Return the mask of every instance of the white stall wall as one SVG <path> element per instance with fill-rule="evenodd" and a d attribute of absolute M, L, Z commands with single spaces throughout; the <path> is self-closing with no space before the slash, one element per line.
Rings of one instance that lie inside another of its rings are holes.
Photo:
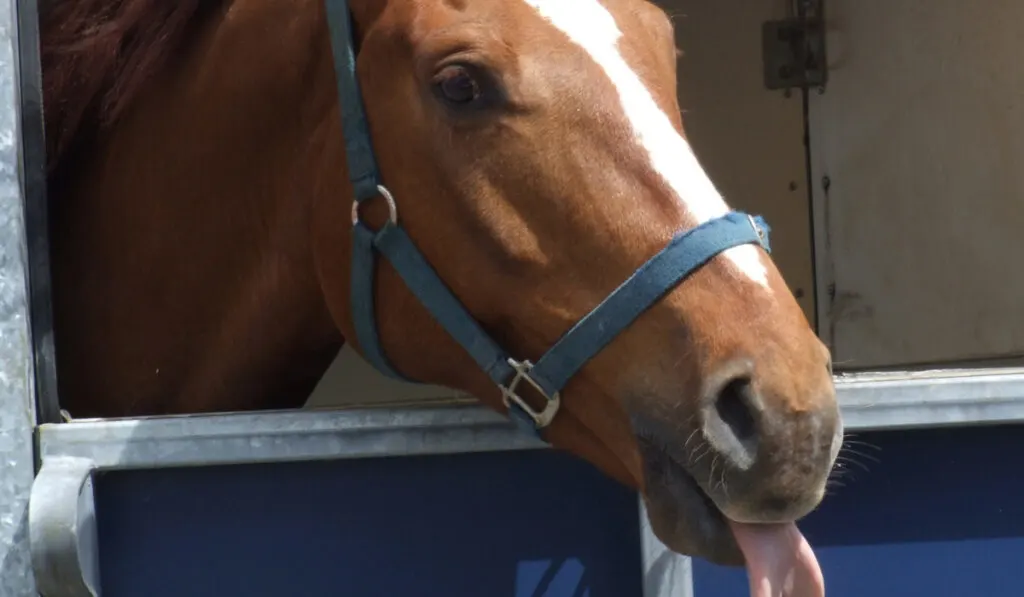
<path fill-rule="evenodd" d="M 811 94 L 810 119 L 815 206 L 827 235 L 819 235 L 819 283 L 823 289 L 834 283 L 835 302 L 820 298 L 821 331 L 830 338 L 837 366 L 857 369 L 1018 357 L 1024 347 L 1024 275 L 1019 261 L 1024 253 L 1024 72 L 1021 62 L 1024 3 L 1014 0 L 992 0 L 980 4 L 955 0 L 827 0 L 830 79 L 824 95 Z"/>
<path fill-rule="evenodd" d="M 815 312 L 808 191 L 806 187 L 806 157 L 802 101 L 799 92 L 788 98 L 781 92 L 765 90 L 762 83 L 761 22 L 786 16 L 787 0 L 663 0 L 659 3 L 674 17 L 678 44 L 681 50 L 679 91 L 688 135 L 695 150 L 723 194 L 734 207 L 765 215 L 772 227 L 773 256 L 811 321 Z M 405 384 L 386 379 L 364 363 L 350 350 L 346 348 L 321 382 L 308 404 L 315 407 L 357 403 L 385 403 L 458 398 L 458 394 L 443 388 Z"/>

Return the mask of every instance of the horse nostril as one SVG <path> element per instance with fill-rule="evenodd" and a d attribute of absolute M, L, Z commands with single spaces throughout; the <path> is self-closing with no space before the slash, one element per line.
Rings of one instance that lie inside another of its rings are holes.
<path fill-rule="evenodd" d="M 709 394 L 704 411 L 703 429 L 706 438 L 713 447 L 733 465 L 744 470 L 754 465 L 760 436 L 761 413 L 762 407 L 753 387 L 752 380 L 747 371 L 740 374 L 735 373 L 725 378 L 725 382 Z"/>
<path fill-rule="evenodd" d="M 740 377 L 730 381 L 723 387 L 714 403 L 715 412 L 724 424 L 741 443 L 748 443 L 755 439 L 757 432 L 757 423 L 752 411 L 751 398 L 752 387 L 750 379 L 746 377 Z"/>

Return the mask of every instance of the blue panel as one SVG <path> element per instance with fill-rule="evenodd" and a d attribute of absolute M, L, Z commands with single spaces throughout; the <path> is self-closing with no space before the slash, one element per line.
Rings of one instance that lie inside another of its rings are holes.
<path fill-rule="evenodd" d="M 854 470 L 822 505 L 800 525 L 819 555 L 825 575 L 829 597 L 905 597 L 910 595 L 1020 597 L 1024 583 L 1024 473 L 1020 470 L 1024 449 L 1024 426 L 1006 426 L 891 432 L 862 434 L 854 440 L 874 447 L 857 444 L 850 446 L 867 457 L 852 455 L 869 470 Z M 695 597 L 727 597 L 746 594 L 747 584 L 744 572 L 694 561 Z"/>
<path fill-rule="evenodd" d="M 640 597 L 642 593 L 639 516 L 636 494 L 610 481 L 584 461 L 552 450 L 200 468 L 110 472 L 96 479 L 97 519 L 101 550 L 101 582 L 104 597 L 277 597 L 341 595 L 359 597 Z"/>

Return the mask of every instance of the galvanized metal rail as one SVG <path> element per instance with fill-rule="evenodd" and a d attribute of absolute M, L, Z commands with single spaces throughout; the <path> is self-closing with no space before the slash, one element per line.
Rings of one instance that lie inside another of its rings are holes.
<path fill-rule="evenodd" d="M 39 427 L 39 448 L 43 465 L 32 492 L 30 524 L 38 583 L 51 594 L 74 597 L 94 595 L 98 573 L 91 476 L 96 471 L 361 458 L 515 450 L 546 449 L 546 444 L 522 434 L 500 414 L 479 405 L 286 412 L 109 420 L 83 420 L 62 424 L 49 424 Z M 848 430 L 871 430 L 1024 421 L 1024 374 L 1008 370 L 841 376 L 837 380 Z M 682 597 L 690 594 L 689 559 L 669 553 L 645 525 L 644 529 L 646 597 Z"/>
<path fill-rule="evenodd" d="M 33 6 L 20 12 L 17 0 L 0 1 L 0 595 L 14 597 L 34 595 L 36 590 L 30 560 L 28 532 L 29 497 L 35 471 L 33 432 L 36 421 L 35 397 L 36 393 L 34 347 L 46 346 L 46 339 L 33 337 L 32 316 L 34 308 L 29 290 L 31 282 L 41 297 L 47 296 L 48 283 L 43 274 L 31 280 L 30 275 L 45 271 L 45 251 L 29 240 L 26 229 L 45 221 L 45 206 L 26 207 L 25 191 L 39 190 L 39 183 L 43 178 L 37 157 L 42 155 L 42 136 L 39 85 L 37 21 Z M 46 322 L 46 314 L 39 314 L 37 321 Z"/>

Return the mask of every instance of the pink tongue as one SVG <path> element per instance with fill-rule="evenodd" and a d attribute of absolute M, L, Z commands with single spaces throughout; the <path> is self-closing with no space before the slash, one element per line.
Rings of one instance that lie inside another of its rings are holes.
<path fill-rule="evenodd" d="M 745 557 L 750 585 L 751 597 L 823 597 L 825 593 L 823 576 L 815 555 L 804 537 L 793 523 L 764 525 L 730 522 L 731 529 Z"/>

